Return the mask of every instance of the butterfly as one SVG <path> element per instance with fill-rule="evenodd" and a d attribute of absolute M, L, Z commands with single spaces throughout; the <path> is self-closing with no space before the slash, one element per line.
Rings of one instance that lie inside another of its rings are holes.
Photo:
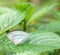
<path fill-rule="evenodd" d="M 29 35 L 29 34 L 23 31 L 13 31 L 9 33 L 8 32 L 7 36 L 15 45 L 22 44 L 28 39 Z"/>

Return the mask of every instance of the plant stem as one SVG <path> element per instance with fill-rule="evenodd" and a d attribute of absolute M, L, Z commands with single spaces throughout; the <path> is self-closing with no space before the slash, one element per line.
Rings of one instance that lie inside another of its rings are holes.
<path fill-rule="evenodd" d="M 25 32 L 26 30 L 26 20 L 24 20 L 24 28 L 23 28 Z"/>

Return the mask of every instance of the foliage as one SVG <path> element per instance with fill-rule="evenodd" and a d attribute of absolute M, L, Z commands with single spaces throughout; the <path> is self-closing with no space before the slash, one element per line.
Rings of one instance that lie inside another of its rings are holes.
<path fill-rule="evenodd" d="M 48 23 L 40 26 L 44 26 L 41 28 L 39 27 L 38 29 L 41 31 L 45 31 L 56 32 L 60 32 L 60 27 L 59 29 L 60 25 L 60 22 L 50 22 Z"/>
<path fill-rule="evenodd" d="M 55 11 L 51 11 L 52 15 L 54 16 L 57 21 L 60 21 L 60 12 Z"/>
<path fill-rule="evenodd" d="M 2 49 L 5 49 L 9 51 L 16 52 L 21 52 L 25 53 L 25 51 L 30 52 L 36 53 L 36 55 L 40 53 L 41 52 L 49 51 L 55 49 L 59 49 L 60 47 L 60 39 L 58 35 L 54 33 L 50 32 L 36 32 L 34 33 L 30 33 L 30 36 L 28 37 L 30 37 L 28 41 L 25 43 L 21 45 L 16 46 L 6 37 L 5 36 L 2 40 L 1 38 L 0 45 Z M 37 37 L 36 38 L 36 36 L 37 36 Z M 32 55 L 32 54 L 31 53 L 31 55 Z"/>
<path fill-rule="evenodd" d="M 47 6 L 45 6 L 33 14 L 29 21 L 28 20 L 28 24 L 32 21 L 36 19 L 41 17 L 52 9 L 56 4 L 53 4 L 49 5 L 49 7 Z"/>
<path fill-rule="evenodd" d="M 7 37 L 7 35 L 6 31 L 10 30 L 12 28 L 16 25 L 20 23 L 24 20 L 26 19 L 27 20 L 27 24 L 31 23 L 29 22 L 32 21 L 40 17 L 45 15 L 48 11 L 49 13 L 51 9 L 52 11 L 52 9 L 56 4 L 55 3 L 50 5 L 49 6 L 49 7 L 46 6 L 42 8 L 36 13 L 34 11 L 34 6 L 32 4 L 28 3 L 23 3 L 21 4 L 16 4 L 18 5 L 14 6 L 14 9 L 12 9 L 4 7 L 0 7 L 0 50 L 3 51 L 2 49 L 3 49 L 10 52 L 16 53 L 16 55 L 38 55 L 42 52 L 50 51 L 56 49 L 60 49 L 60 38 L 58 34 L 54 33 L 55 32 L 59 32 L 60 30 L 59 26 L 60 28 L 60 22 L 56 21 L 58 22 L 52 22 L 45 24 L 47 25 L 42 28 L 42 29 L 35 31 L 37 32 L 30 32 L 29 35 L 29 39 L 25 42 L 22 44 L 17 45 L 17 46 L 12 43 Z M 57 15 L 53 12 L 52 14 L 56 16 L 57 18 L 58 14 Z M 21 54 L 18 54 L 19 53 Z"/>
<path fill-rule="evenodd" d="M 1 9 L 4 9 L 7 11 L 5 12 L 3 11 L 5 10 L 2 11 L 0 10 L 1 12 L 4 12 L 4 13 L 1 14 L 0 17 L 0 34 L 8 30 L 13 27 L 19 23 L 23 20 L 25 15 L 24 16 L 25 12 L 23 13 L 19 12 L 19 11 L 7 8 L 5 8 L 1 7 Z"/>

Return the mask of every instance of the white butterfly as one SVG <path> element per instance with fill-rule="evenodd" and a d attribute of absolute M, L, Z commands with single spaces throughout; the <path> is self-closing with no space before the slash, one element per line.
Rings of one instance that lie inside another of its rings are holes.
<path fill-rule="evenodd" d="M 28 39 L 29 35 L 28 33 L 21 31 L 13 31 L 9 33 L 8 32 L 7 37 L 16 45 L 24 43 L 27 39 Z"/>

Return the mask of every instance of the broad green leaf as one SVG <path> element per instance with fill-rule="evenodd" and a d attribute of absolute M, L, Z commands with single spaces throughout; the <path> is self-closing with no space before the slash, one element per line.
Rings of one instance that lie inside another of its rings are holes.
<path fill-rule="evenodd" d="M 15 53 L 20 53 L 22 55 L 22 54 L 24 55 L 27 54 L 28 55 L 28 54 L 31 54 L 32 55 L 35 54 L 35 55 L 39 55 L 41 52 L 50 51 L 55 49 L 60 49 L 60 37 L 56 34 L 51 32 L 35 32 L 35 33 L 30 33 L 30 36 L 29 36 L 30 38 L 29 38 L 29 41 L 25 42 L 24 44 L 17 45 L 17 46 L 12 43 L 11 41 L 6 37 L 0 40 L 0 46 L 4 49 L 8 50 L 8 51 L 15 52 Z M 32 53 L 34 53 L 32 54 Z"/>
<path fill-rule="evenodd" d="M 40 31 L 33 33 L 32 32 L 30 40 L 30 44 L 38 45 L 40 48 L 39 47 L 41 53 L 42 52 L 49 51 L 55 49 L 60 49 L 60 37 L 56 34 L 52 32 L 48 32 L 44 31 L 45 32 L 38 32 Z M 36 48 L 37 48 L 37 47 L 36 46 Z"/>
<path fill-rule="evenodd" d="M 52 5 L 47 5 L 42 8 L 33 14 L 27 24 L 28 24 L 32 21 L 43 16 L 51 10 L 56 4 L 50 4 Z"/>
<path fill-rule="evenodd" d="M 54 16 L 57 21 L 60 21 L 60 12 L 55 11 L 51 11 L 52 15 Z"/>
<path fill-rule="evenodd" d="M 40 32 L 41 31 L 45 31 L 56 32 L 60 32 L 60 22 L 52 22 L 48 23 L 44 25 L 42 25 L 42 28 L 39 27 Z"/>
<path fill-rule="evenodd" d="M 6 8 L 5 9 L 9 11 L 6 12 L 1 14 L 0 17 L 0 34 L 8 30 L 16 25 L 22 21 L 25 17 L 25 13 L 26 12 L 22 13 L 17 10 Z M 0 8 L 3 9 L 3 8 L 4 7 Z"/>
<path fill-rule="evenodd" d="M 1 40 L 0 41 L 0 45 L 2 49 L 6 49 L 8 51 L 18 53 L 16 52 L 21 53 L 25 53 L 25 51 L 30 52 L 30 55 L 32 51 L 34 54 L 34 52 L 38 54 L 41 53 L 37 51 L 39 48 L 37 48 L 37 49 L 36 51 L 36 46 L 37 47 L 39 46 L 32 45 L 28 43 L 30 42 L 27 42 L 23 44 L 17 46 L 15 45 L 6 37 L 7 38 L 5 38 Z M 34 48 L 34 46 L 35 46 L 35 47 Z"/>

